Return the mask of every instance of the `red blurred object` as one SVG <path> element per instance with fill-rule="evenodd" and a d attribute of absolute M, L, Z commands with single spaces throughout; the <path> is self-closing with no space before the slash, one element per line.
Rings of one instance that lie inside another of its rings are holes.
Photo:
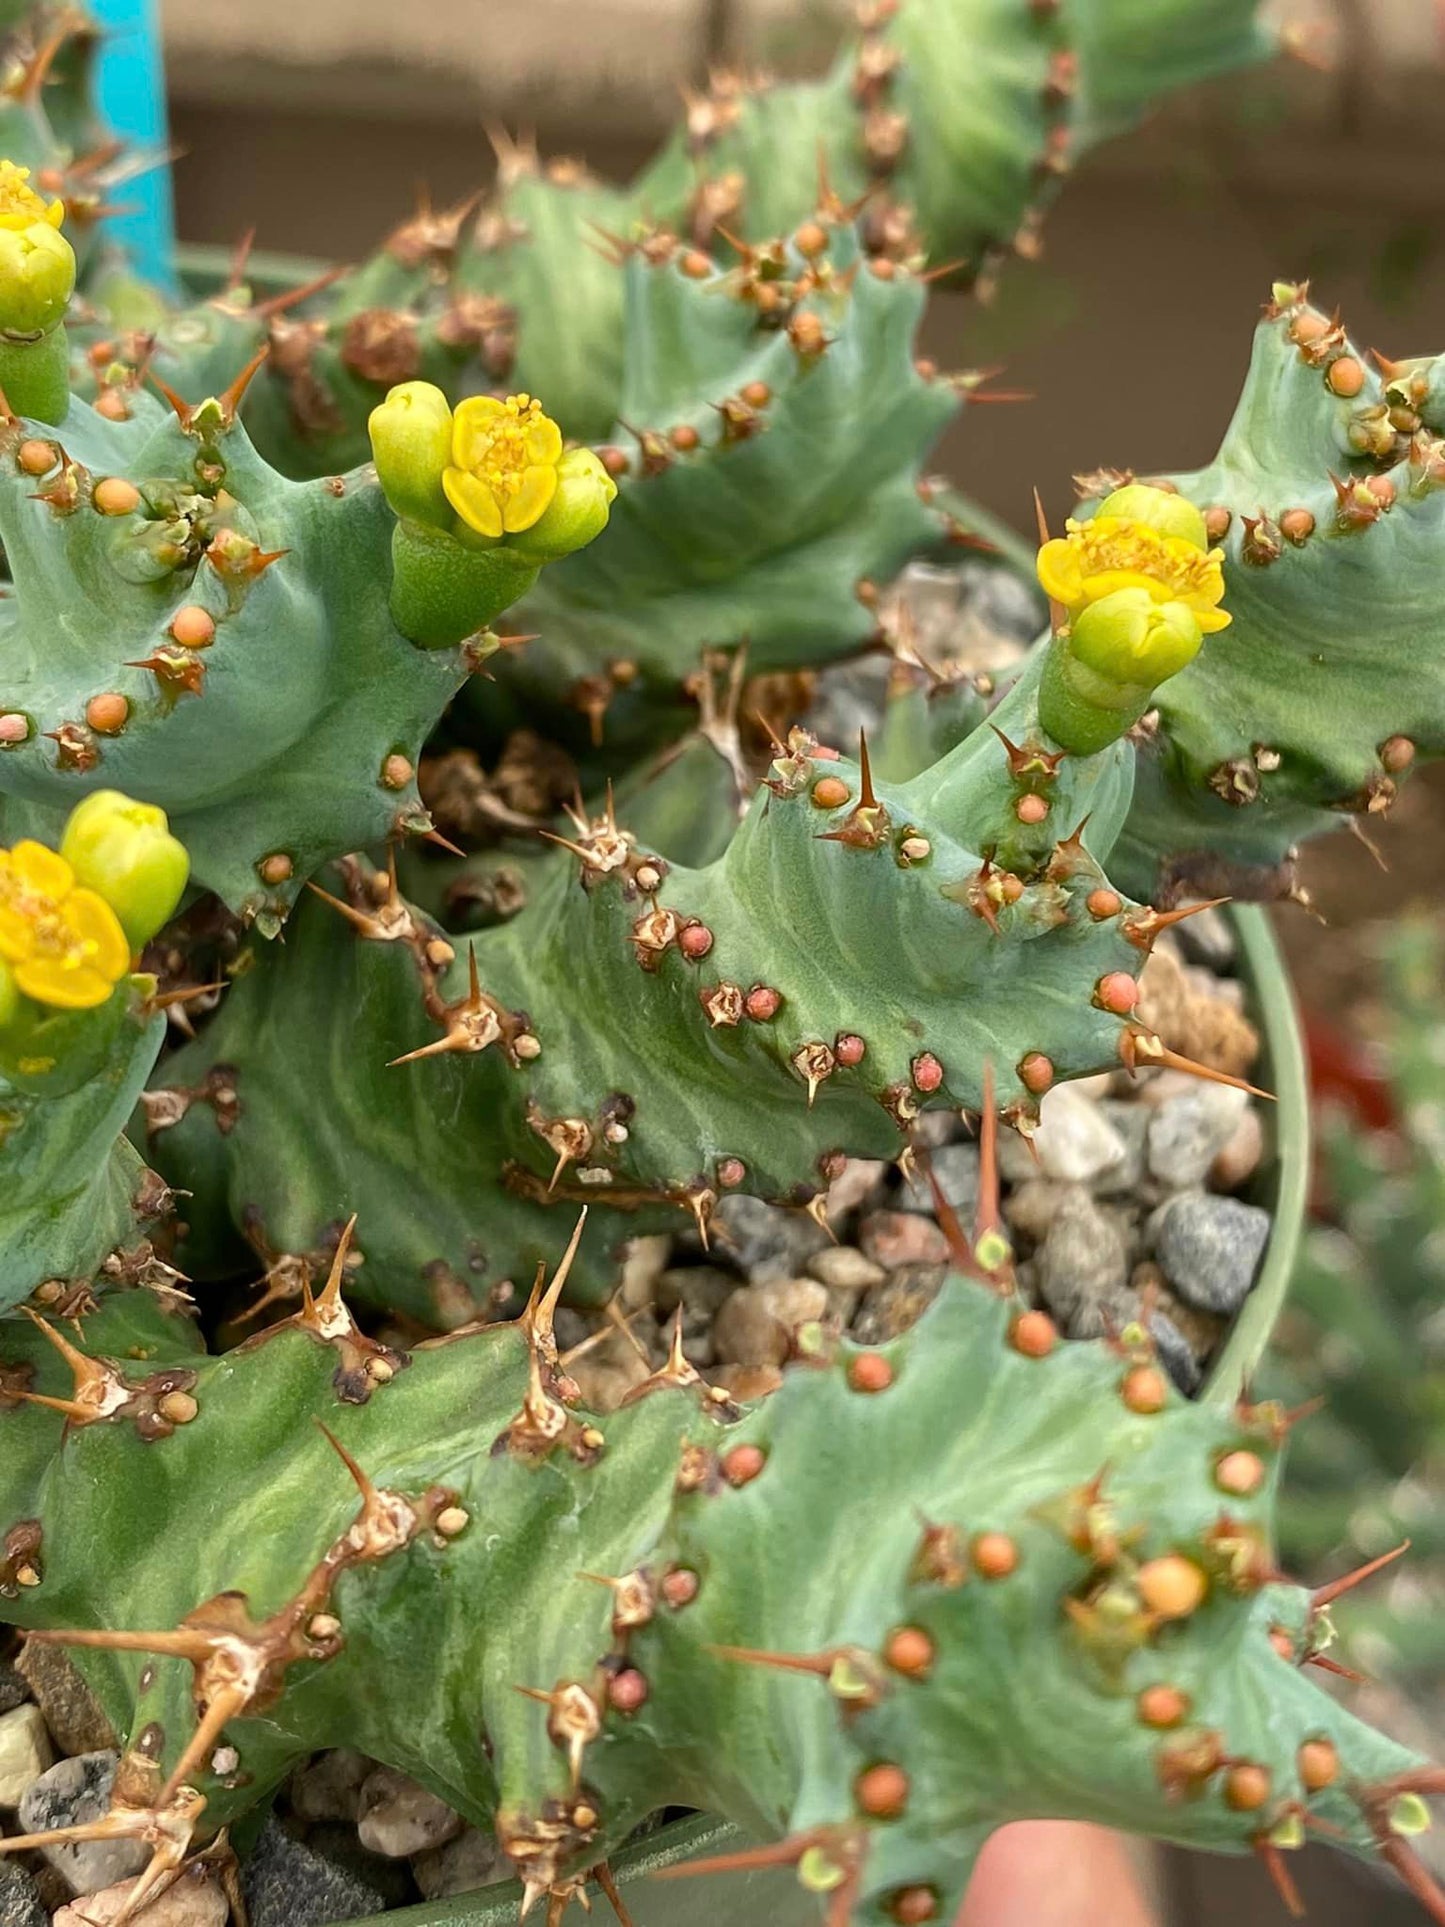
<path fill-rule="evenodd" d="M 1314 1101 L 1332 1101 L 1349 1110 L 1364 1127 L 1377 1130 L 1392 1129 L 1398 1121 L 1390 1085 L 1371 1059 L 1370 1054 L 1341 1027 L 1317 1012 L 1304 1013 L 1303 1026 Z"/>

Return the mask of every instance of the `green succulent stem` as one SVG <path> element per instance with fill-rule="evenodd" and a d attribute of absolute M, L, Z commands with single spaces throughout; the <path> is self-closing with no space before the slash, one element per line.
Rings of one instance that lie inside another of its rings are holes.
<path fill-rule="evenodd" d="M 503 545 L 487 548 L 471 547 L 446 531 L 404 518 L 398 522 L 391 543 L 392 577 L 389 600 L 392 617 L 400 633 L 423 649 L 449 648 L 487 628 L 493 619 L 532 589 L 542 566 Z"/>
<path fill-rule="evenodd" d="M 58 427 L 65 419 L 71 403 L 69 342 L 64 322 L 29 340 L 0 336 L 0 388 L 12 414 Z"/>

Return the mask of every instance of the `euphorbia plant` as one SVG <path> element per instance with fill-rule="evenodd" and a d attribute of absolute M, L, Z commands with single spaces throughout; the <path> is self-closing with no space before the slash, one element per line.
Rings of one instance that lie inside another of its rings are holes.
<path fill-rule="evenodd" d="M 1308 1826 L 1391 1861 L 1445 1919 L 1406 1845 L 1434 1773 L 1316 1691 L 1326 1607 L 1275 1570 L 1269 1503 L 1288 1417 L 1276 1407 L 1191 1405 L 1170 1390 L 1143 1330 L 1071 1346 L 1017 1292 L 989 1175 L 998 1120 L 1027 1134 L 1055 1081 L 1121 1064 L 1194 1068 L 1137 1016 L 1139 968 L 1160 931 L 1219 883 L 1287 891 L 1289 845 L 1343 809 L 1377 810 L 1445 730 L 1436 609 L 1441 533 L 1434 363 L 1372 373 L 1299 287 L 1278 288 L 1219 463 L 1191 478 L 1104 476 L 1036 565 L 1052 618 L 1016 674 L 952 685 L 879 621 L 880 589 L 909 559 L 992 542 L 981 517 L 921 472 L 936 437 L 979 385 L 913 359 L 931 257 L 960 249 L 985 283 L 1070 153 L 1170 80 L 1234 63 L 1257 43 L 1250 7 L 912 0 L 867 10 L 860 42 L 830 82 L 781 96 L 717 86 L 632 198 L 513 155 L 492 203 L 407 222 L 361 270 L 265 303 L 234 282 L 180 315 L 110 277 L 35 327 L 18 265 L 0 248 L 6 406 L 0 429 L 0 524 L 13 592 L 0 606 L 0 1064 L 10 1241 L 0 1264 L 0 1591 L 17 1626 L 70 1647 L 127 1738 L 111 1813 L 80 1832 L 139 1836 L 154 1852 L 132 1913 L 317 1746 L 346 1743 L 406 1769 L 497 1838 L 553 1917 L 651 1810 L 692 1802 L 770 1838 L 833 1923 L 946 1919 L 990 1828 L 1025 1815 L 1070 1814 L 1264 1858 L 1282 1881 Z M 814 1213 L 849 1155 L 920 1161 L 920 1115 L 944 1107 L 980 1115 L 985 1169 L 981 1214 L 926 1322 L 876 1349 L 810 1328 L 780 1392 L 746 1413 L 673 1354 L 615 1415 L 585 1411 L 552 1332 L 558 1292 L 604 1297 L 633 1232 L 711 1226 L 723 1195 L 744 1191 Z M 745 674 L 807 671 L 882 637 L 900 670 L 877 744 L 830 744 L 786 716 L 753 760 L 739 718 Z M 580 791 L 562 813 L 504 802 L 482 776 L 519 724 L 573 753 Z M 207 1352 L 169 1265 L 211 1290 L 261 1257 L 273 1321 L 232 1352 Z M 478 833 L 451 872 L 396 847 L 433 830 L 418 778 L 424 747 L 451 750 Z M 142 1080 L 152 1177 L 119 1132 Z M 166 1000 L 187 1002 L 192 1041 L 159 1057 Z M 3 190 L 52 235 L 52 207 L 14 173 Z M 345 1301 L 391 1316 L 375 1336 Z"/>

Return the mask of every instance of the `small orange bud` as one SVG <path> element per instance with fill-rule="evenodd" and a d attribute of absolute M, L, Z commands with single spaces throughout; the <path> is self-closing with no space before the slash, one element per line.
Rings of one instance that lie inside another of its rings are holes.
<path fill-rule="evenodd" d="M 607 1689 L 608 1700 L 611 1707 L 624 1714 L 630 1714 L 638 1710 L 648 1698 L 650 1689 L 647 1679 L 636 1667 L 626 1667 L 609 1679 Z"/>
<path fill-rule="evenodd" d="M 413 765 L 406 756 L 398 752 L 393 752 L 384 759 L 381 769 L 380 778 L 383 787 L 392 790 L 402 790 L 411 780 L 414 773 Z"/>
<path fill-rule="evenodd" d="M 796 231 L 794 237 L 794 244 L 799 252 L 807 259 L 814 259 L 826 251 L 828 244 L 828 234 L 821 224 L 815 221 L 809 221 L 802 224 Z"/>
<path fill-rule="evenodd" d="M 1140 1415 L 1152 1415 L 1162 1410 L 1168 1400 L 1168 1386 L 1164 1374 L 1152 1365 L 1136 1365 L 1127 1372 L 1121 1384 L 1120 1395 L 1127 1408 Z"/>
<path fill-rule="evenodd" d="M 1052 1352 L 1058 1340 L 1058 1329 L 1046 1312 L 1029 1309 L 1015 1318 L 1009 1330 L 1009 1344 L 1023 1356 L 1041 1360 Z"/>
<path fill-rule="evenodd" d="M 772 1020 L 782 1006 L 783 1000 L 782 994 L 772 986 L 756 985 L 749 990 L 744 1001 L 744 1008 L 749 1018 L 757 1022 L 767 1022 Z"/>
<path fill-rule="evenodd" d="M 85 720 L 91 729 L 103 735 L 112 735 L 118 733 L 124 728 L 130 714 L 130 704 L 125 696 L 116 692 L 106 692 L 92 697 L 86 705 Z"/>
<path fill-rule="evenodd" d="M 1160 1618 L 1166 1620 L 1186 1618 L 1203 1602 L 1207 1587 L 1205 1575 L 1198 1565 L 1178 1554 L 1168 1554 L 1147 1562 L 1140 1569 L 1136 1578 L 1137 1589 L 1145 1606 Z"/>
<path fill-rule="evenodd" d="M 744 1161 L 734 1156 L 728 1156 L 717 1160 L 716 1173 L 719 1185 L 727 1189 L 735 1188 L 743 1182 L 747 1174 L 747 1169 Z"/>
<path fill-rule="evenodd" d="M 1293 545 L 1302 546 L 1313 533 L 1316 525 L 1314 515 L 1305 508 L 1290 508 L 1280 516 L 1279 526 L 1282 533 Z"/>
<path fill-rule="evenodd" d="M 862 1061 L 866 1053 L 866 1042 L 862 1037 L 854 1033 L 839 1033 L 834 1042 L 834 1055 L 839 1065 L 848 1068 L 854 1067 Z"/>
<path fill-rule="evenodd" d="M 1403 735 L 1394 735 L 1380 744 L 1378 752 L 1382 766 L 1389 774 L 1401 774 L 1410 767 L 1416 755 L 1416 745 L 1411 739 Z"/>
<path fill-rule="evenodd" d="M 690 279 L 705 279 L 713 272 L 713 264 L 709 256 L 701 250 L 693 249 L 684 253 L 678 263 L 681 272 Z"/>
<path fill-rule="evenodd" d="M 1212 544 L 1220 542 L 1229 529 L 1232 517 L 1229 509 L 1222 505 L 1214 505 L 1205 510 L 1205 525 L 1207 538 Z"/>
<path fill-rule="evenodd" d="M 1180 1725 L 1188 1715 L 1191 1707 L 1190 1696 L 1181 1689 L 1171 1684 L 1160 1683 L 1147 1687 L 1140 1692 L 1136 1701 L 1136 1709 L 1140 1722 L 1153 1728 L 1166 1729 Z"/>
<path fill-rule="evenodd" d="M 864 1352 L 854 1357 L 849 1363 L 847 1370 L 847 1382 L 854 1391 L 865 1394 L 875 1394 L 886 1390 L 893 1382 L 893 1371 L 890 1363 L 882 1354 L 875 1352 Z"/>
<path fill-rule="evenodd" d="M 829 775 L 818 779 L 812 787 L 811 800 L 817 808 L 830 810 L 837 809 L 850 801 L 851 793 L 847 785 L 840 777 Z"/>
<path fill-rule="evenodd" d="M 660 1585 L 661 1596 L 672 1609 L 680 1609 L 695 1600 L 700 1589 L 700 1580 L 697 1572 L 685 1567 L 675 1567 L 664 1575 Z"/>
<path fill-rule="evenodd" d="M 1122 899 L 1114 890 L 1102 887 L 1091 891 L 1086 900 L 1086 908 L 1090 916 L 1097 921 L 1106 920 L 1119 914 L 1122 908 Z"/>
<path fill-rule="evenodd" d="M 1042 1052 L 1034 1051 L 1026 1054 L 1017 1067 L 1020 1080 L 1026 1089 L 1034 1095 L 1042 1095 L 1053 1085 L 1055 1073 L 1052 1061 Z"/>
<path fill-rule="evenodd" d="M 215 621 L 206 609 L 197 604 L 189 604 L 177 610 L 170 623 L 169 632 L 176 642 L 184 647 L 205 648 L 213 642 L 216 631 Z"/>
<path fill-rule="evenodd" d="M 697 961 L 705 957 L 713 947 L 714 939 L 712 931 L 700 921 L 686 925 L 680 930 L 677 940 L 679 950 L 690 961 Z"/>
<path fill-rule="evenodd" d="M 60 458 L 57 448 L 51 443 L 37 439 L 28 439 L 20 444 L 17 454 L 17 464 L 24 473 L 33 477 L 41 476 L 55 466 Z"/>
<path fill-rule="evenodd" d="M 263 882 L 273 886 L 286 882 L 293 875 L 294 867 L 291 857 L 283 852 L 273 852 L 262 859 L 257 865 L 257 871 Z"/>
<path fill-rule="evenodd" d="M 899 1890 L 887 1904 L 888 1915 L 901 1927 L 922 1927 L 938 1917 L 939 1900 L 936 1892 L 929 1886 L 917 1885 Z"/>
<path fill-rule="evenodd" d="M 93 488 L 92 499 L 95 510 L 107 516 L 120 516 L 132 513 L 140 506 L 140 494 L 133 484 L 123 478 L 111 476 L 97 482 Z"/>
<path fill-rule="evenodd" d="M 1043 822 L 1049 814 L 1049 805 L 1046 799 L 1039 795 L 1030 793 L 1019 798 L 1014 807 L 1014 812 L 1018 821 L 1028 826 L 1035 826 Z"/>
<path fill-rule="evenodd" d="M 1326 374 L 1326 382 L 1331 391 L 1340 398 L 1351 399 L 1359 394 L 1364 384 L 1365 372 L 1361 363 L 1354 356 L 1342 355 L 1330 364 Z"/>
<path fill-rule="evenodd" d="M 120 422 L 131 419 L 131 412 L 119 390 L 114 388 L 106 388 L 97 397 L 93 405 L 96 413 L 109 420 Z"/>
<path fill-rule="evenodd" d="M 1093 1001 L 1098 1007 L 1118 1016 L 1123 1016 L 1132 1011 L 1138 999 L 1139 989 L 1136 979 L 1124 971 L 1109 972 L 1097 981 Z"/>
<path fill-rule="evenodd" d="M 1265 1467 L 1258 1455 L 1248 1450 L 1236 1450 L 1223 1455 L 1216 1464 L 1214 1478 L 1219 1490 L 1236 1497 L 1247 1497 L 1258 1491 L 1265 1479 Z"/>
<path fill-rule="evenodd" d="M 1296 1761 L 1301 1782 L 1308 1792 L 1317 1792 L 1331 1785 L 1338 1775 L 1340 1762 L 1337 1750 L 1329 1739 L 1321 1737 L 1303 1742 L 1297 1752 Z"/>
<path fill-rule="evenodd" d="M 1272 1779 L 1269 1770 L 1264 1766 L 1244 1761 L 1230 1768 L 1225 1777 L 1223 1789 L 1225 1804 L 1235 1811 L 1251 1812 L 1263 1807 L 1271 1795 Z"/>
<path fill-rule="evenodd" d="M 724 1454 L 720 1462 L 720 1468 L 725 1479 L 735 1487 L 740 1487 L 754 1480 L 762 1471 L 766 1462 L 766 1455 L 760 1447 L 751 1443 L 740 1443 Z"/>
<path fill-rule="evenodd" d="M 766 407 L 772 398 L 772 390 L 768 384 L 760 380 L 747 382 L 741 389 L 741 399 L 753 408 Z"/>
<path fill-rule="evenodd" d="M 913 1058 L 910 1066 L 911 1078 L 915 1089 L 926 1095 L 936 1093 L 942 1086 L 945 1076 L 944 1067 L 936 1056 L 929 1052 L 923 1052 Z"/>
<path fill-rule="evenodd" d="M 909 1778 L 901 1767 L 891 1763 L 881 1763 L 865 1769 L 854 1782 L 854 1797 L 859 1810 L 875 1819 L 896 1819 L 906 1810 L 909 1793 Z"/>
<path fill-rule="evenodd" d="M 936 1652 L 935 1641 L 925 1630 L 913 1626 L 901 1626 L 889 1634 L 884 1646 L 883 1656 L 886 1664 L 893 1670 L 911 1678 L 922 1678 L 930 1671 Z"/>
<path fill-rule="evenodd" d="M 998 1532 L 982 1532 L 975 1537 L 970 1548 L 970 1556 L 976 1572 L 987 1580 L 1000 1580 L 1009 1576 L 1015 1571 L 1019 1562 L 1019 1553 L 1015 1541 L 1006 1534 Z"/>
<path fill-rule="evenodd" d="M 675 450 L 686 453 L 695 451 L 701 442 L 697 429 L 690 424 L 680 423 L 670 430 L 668 439 Z"/>

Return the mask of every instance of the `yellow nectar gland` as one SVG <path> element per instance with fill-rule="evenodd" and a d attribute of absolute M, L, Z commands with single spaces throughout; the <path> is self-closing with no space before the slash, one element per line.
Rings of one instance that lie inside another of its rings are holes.
<path fill-rule="evenodd" d="M 495 539 L 533 527 L 547 510 L 556 492 L 563 441 L 558 425 L 542 412 L 541 403 L 524 393 L 502 400 L 484 396 L 465 399 L 455 408 L 452 431 L 452 463 L 443 473 L 443 489 L 454 511 L 476 533 Z"/>
<path fill-rule="evenodd" d="M 7 160 L 0 160 L 0 228 L 18 232 L 42 221 L 58 229 L 64 218 L 64 202 L 59 198 L 48 205 L 42 197 L 29 186 L 30 170 Z"/>
<path fill-rule="evenodd" d="M 72 867 L 59 854 L 27 839 L 8 851 L 0 850 L 0 957 L 9 965 L 18 990 L 40 1003 L 64 1009 L 87 1009 L 103 1004 L 130 966 L 130 947 L 114 911 L 97 893 L 76 886 Z"/>
<path fill-rule="evenodd" d="M 1224 594 L 1222 550 L 1202 550 L 1185 539 L 1162 535 L 1140 520 L 1100 515 L 1085 523 L 1068 520 L 1066 536 L 1045 542 L 1037 557 L 1037 576 L 1046 593 L 1073 615 L 1103 597 L 1123 588 L 1144 588 L 1156 602 L 1180 601 L 1191 610 L 1204 634 L 1216 632 L 1228 625 L 1232 617 L 1218 606 Z"/>

